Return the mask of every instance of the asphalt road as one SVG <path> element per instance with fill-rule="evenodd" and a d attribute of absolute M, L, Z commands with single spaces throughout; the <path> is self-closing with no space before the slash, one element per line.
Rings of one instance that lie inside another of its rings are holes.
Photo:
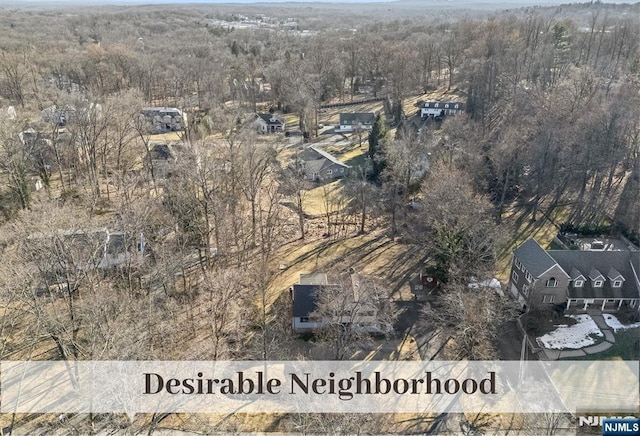
<path fill-rule="evenodd" d="M 519 329 L 515 320 L 514 320 L 503 323 L 498 329 L 498 341 L 497 345 L 499 353 L 500 360 L 520 361 L 521 357 L 522 344 L 523 336 Z M 538 360 L 537 355 L 531 352 L 527 346 L 525 352 L 525 360 Z"/>

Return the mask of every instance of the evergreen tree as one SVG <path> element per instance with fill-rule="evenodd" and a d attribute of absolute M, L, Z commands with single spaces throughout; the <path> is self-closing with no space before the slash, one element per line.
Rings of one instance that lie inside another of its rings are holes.
<path fill-rule="evenodd" d="M 376 114 L 376 119 L 368 138 L 369 146 L 369 150 L 368 155 L 371 160 L 372 166 L 372 170 L 370 176 L 371 180 L 379 184 L 381 181 L 381 175 L 386 165 L 382 141 L 385 137 L 387 133 L 385 125 L 380 114 Z"/>

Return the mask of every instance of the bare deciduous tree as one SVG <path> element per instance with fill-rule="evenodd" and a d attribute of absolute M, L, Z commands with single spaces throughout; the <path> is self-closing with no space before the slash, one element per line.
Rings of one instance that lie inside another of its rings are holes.
<path fill-rule="evenodd" d="M 317 309 L 310 316 L 324 324 L 318 335 L 320 340 L 330 345 L 335 360 L 350 359 L 351 353 L 371 340 L 371 334 L 386 334 L 391 331 L 397 312 L 389 297 L 388 291 L 378 283 L 375 279 L 354 274 L 339 275 L 338 283 L 321 287 L 316 297 Z"/>

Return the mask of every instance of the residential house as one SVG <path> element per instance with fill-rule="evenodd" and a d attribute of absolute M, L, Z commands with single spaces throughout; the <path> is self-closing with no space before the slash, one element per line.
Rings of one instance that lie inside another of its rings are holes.
<path fill-rule="evenodd" d="M 376 118 L 374 113 L 341 113 L 339 116 L 340 119 L 339 124 L 334 130 L 337 132 L 354 132 L 359 129 L 363 131 L 368 131 L 372 130 Z"/>
<path fill-rule="evenodd" d="M 514 251 L 509 285 L 510 291 L 523 308 L 534 306 L 566 304 L 566 309 L 581 311 L 596 309 L 602 311 L 617 311 L 625 307 L 640 308 L 640 282 L 638 274 L 640 270 L 640 252 L 624 250 L 614 251 L 545 250 L 533 239 L 529 239 Z"/>
<path fill-rule="evenodd" d="M 116 232 L 103 229 L 86 231 L 82 230 L 68 231 L 61 231 L 44 235 L 32 235 L 24 241 L 25 248 L 44 274 L 46 288 L 71 291 L 76 285 L 77 281 L 90 272 L 97 272 L 106 273 L 111 270 L 143 262 L 146 248 L 146 241 L 142 233 L 138 237 L 122 232 Z"/>
<path fill-rule="evenodd" d="M 311 146 L 302 151 L 298 154 L 296 164 L 299 168 L 305 179 L 314 181 L 319 180 L 330 180 L 342 177 L 349 173 L 350 167 L 339 160 L 330 154 L 318 148 Z"/>
<path fill-rule="evenodd" d="M 53 122 L 62 127 L 66 125 L 71 118 L 72 118 L 76 111 L 75 107 L 71 106 L 67 106 L 60 108 L 54 105 L 41 111 L 41 115 L 44 122 L 48 123 Z"/>
<path fill-rule="evenodd" d="M 421 109 L 420 113 L 422 118 L 428 118 L 443 117 L 447 115 L 456 115 L 462 113 L 464 110 L 464 104 L 460 102 L 452 101 L 428 101 L 423 103 Z"/>
<path fill-rule="evenodd" d="M 276 133 L 280 133 L 284 132 L 285 128 L 285 121 L 278 117 L 272 114 L 268 113 L 262 113 L 260 114 L 256 114 L 253 124 L 259 133 L 264 134 Z"/>
<path fill-rule="evenodd" d="M 299 283 L 290 288 L 292 303 L 292 324 L 294 332 L 299 333 L 309 332 L 321 328 L 324 324 L 319 320 L 312 319 L 312 314 L 317 310 L 317 296 L 322 287 L 330 286 L 328 284 L 327 274 L 322 273 L 315 274 L 300 274 Z"/>
<path fill-rule="evenodd" d="M 30 127 L 25 130 L 19 133 L 18 136 L 20 140 L 23 145 L 31 147 L 35 144 L 39 137 L 39 134 L 34 128 Z"/>
<path fill-rule="evenodd" d="M 344 328 L 360 329 L 372 333 L 378 333 L 382 331 L 378 325 L 377 308 L 365 297 L 359 276 L 355 274 L 350 274 L 350 282 L 348 286 L 337 284 L 330 284 L 326 274 L 321 273 L 313 274 L 300 274 L 299 283 L 293 285 L 290 289 L 292 304 L 292 325 L 294 332 L 299 333 L 313 332 L 336 322 L 341 323 Z M 317 314 L 318 302 L 323 292 L 330 292 L 338 295 L 347 292 L 344 296 L 345 305 L 336 307 L 335 316 L 339 318 L 332 319 L 322 318 Z"/>
<path fill-rule="evenodd" d="M 149 107 L 141 109 L 141 113 L 149 125 L 149 131 L 152 133 L 162 133 L 174 131 L 182 131 L 187 123 L 186 115 L 179 109 L 172 107 Z"/>
<path fill-rule="evenodd" d="M 129 235 L 123 232 L 118 232 L 106 231 L 106 237 L 102 251 L 102 255 L 96 267 L 100 269 L 119 267 L 123 266 L 130 262 L 142 262 L 144 257 L 146 246 L 146 239 L 142 233 L 136 238 Z"/>
<path fill-rule="evenodd" d="M 48 235 L 34 235 L 27 239 L 27 245 L 44 249 L 55 247 L 57 252 L 61 253 L 73 263 L 74 267 L 83 270 L 102 269 L 122 266 L 129 261 L 141 262 L 145 253 L 146 241 L 141 233 L 137 238 L 122 232 L 112 231 L 105 229 L 87 231 L 82 230 L 70 231 L 62 231 Z M 55 260 L 56 265 L 61 263 Z"/>
<path fill-rule="evenodd" d="M 157 143 L 152 145 L 147 156 L 146 163 L 152 171 L 154 178 L 157 180 L 165 179 L 171 176 L 172 171 L 177 159 L 175 151 L 172 145 L 168 143 Z"/>

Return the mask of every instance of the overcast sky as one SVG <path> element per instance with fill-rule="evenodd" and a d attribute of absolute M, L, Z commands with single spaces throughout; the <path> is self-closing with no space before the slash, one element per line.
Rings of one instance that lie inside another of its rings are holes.
<path fill-rule="evenodd" d="M 148 4 L 159 3 L 225 3 L 229 4 L 238 3 L 274 3 L 279 2 L 302 3 L 310 2 L 315 3 L 363 3 L 386 2 L 394 2 L 400 0 L 121 0 L 120 2 L 131 2 Z M 0 0 L 0 4 L 7 3 L 45 2 L 50 3 L 67 2 L 72 1 L 76 3 L 113 3 L 115 0 L 19 0 L 7 1 L 5 0 Z M 588 3 L 588 0 L 537 0 L 541 3 L 547 3 L 551 2 L 558 3 Z M 529 3 L 535 2 L 535 0 L 507 0 L 500 3 L 508 3 L 510 2 L 514 4 Z M 599 0 L 603 3 L 632 3 L 628 1 L 607 0 Z M 466 0 L 466 2 L 490 3 L 492 0 Z M 449 2 L 454 0 L 425 0 L 426 2 L 431 1 Z"/>

